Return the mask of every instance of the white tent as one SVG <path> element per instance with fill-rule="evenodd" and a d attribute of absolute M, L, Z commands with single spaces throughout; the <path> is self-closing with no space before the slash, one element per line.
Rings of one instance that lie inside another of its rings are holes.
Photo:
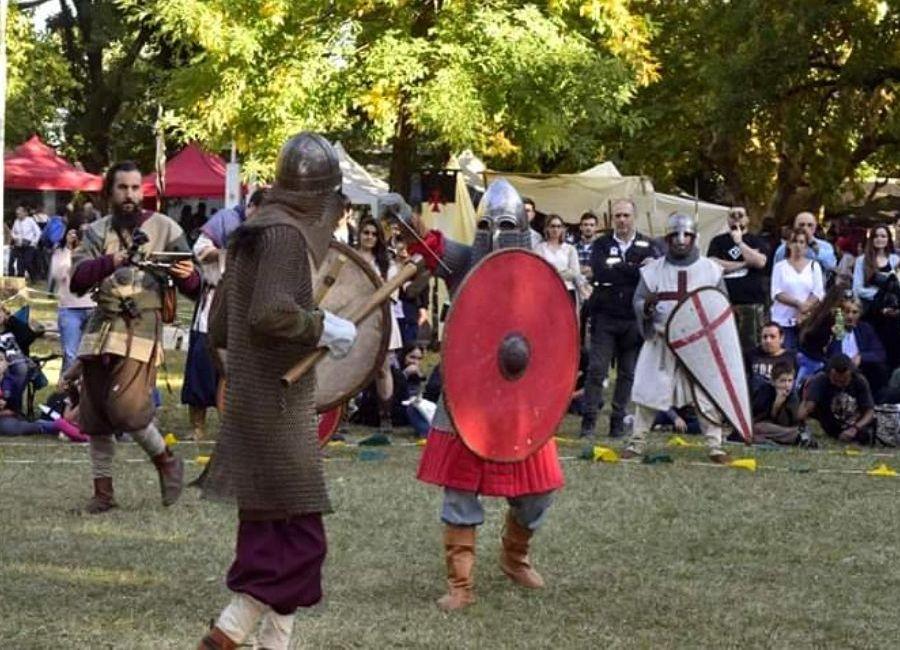
<path fill-rule="evenodd" d="M 385 181 L 373 177 L 365 168 L 350 157 L 340 142 L 336 142 L 334 146 L 338 156 L 343 177 L 342 184 L 342 190 L 352 203 L 358 205 L 370 205 L 373 215 L 377 216 L 379 212 L 379 198 L 389 192 L 389 185 Z"/>
<path fill-rule="evenodd" d="M 489 181 L 501 176 L 510 181 L 522 195 L 533 199 L 538 210 L 544 213 L 557 213 L 570 223 L 577 223 L 584 212 L 591 211 L 598 215 L 602 228 L 611 226 L 611 203 L 618 198 L 631 198 L 637 206 L 637 228 L 646 234 L 656 237 L 663 235 L 667 216 L 675 210 L 692 215 L 697 214 L 699 239 L 703 247 L 717 234 L 725 230 L 728 207 L 656 192 L 650 179 L 638 176 L 622 176 L 612 162 L 605 162 L 577 174 L 539 175 L 512 174 L 490 171 L 484 172 Z"/>

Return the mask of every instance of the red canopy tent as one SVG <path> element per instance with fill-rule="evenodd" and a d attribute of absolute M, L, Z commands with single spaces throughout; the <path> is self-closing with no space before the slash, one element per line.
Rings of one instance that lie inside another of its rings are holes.
<path fill-rule="evenodd" d="M 195 143 L 191 143 L 167 162 L 165 169 L 165 188 L 164 195 L 169 198 L 192 197 L 225 197 L 226 163 L 219 156 L 205 152 Z M 143 192 L 145 197 L 156 197 L 156 172 L 145 176 L 143 180 Z"/>
<path fill-rule="evenodd" d="M 32 190 L 83 191 L 94 192 L 100 191 L 102 184 L 102 177 L 78 169 L 56 153 L 54 149 L 42 142 L 38 136 L 34 136 L 4 156 L 5 178 L 4 185 L 5 189 Z"/>

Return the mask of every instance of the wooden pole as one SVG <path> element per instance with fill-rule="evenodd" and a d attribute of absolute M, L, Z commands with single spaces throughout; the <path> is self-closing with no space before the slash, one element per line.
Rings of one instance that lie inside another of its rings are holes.
<path fill-rule="evenodd" d="M 358 325 L 390 298 L 392 293 L 418 274 L 419 268 L 416 261 L 405 263 L 397 275 L 377 289 L 364 304 L 358 306 L 349 314 L 348 319 Z M 281 379 L 282 385 L 286 387 L 295 383 L 322 359 L 329 351 L 325 348 L 320 348 L 303 359 L 284 374 Z"/>

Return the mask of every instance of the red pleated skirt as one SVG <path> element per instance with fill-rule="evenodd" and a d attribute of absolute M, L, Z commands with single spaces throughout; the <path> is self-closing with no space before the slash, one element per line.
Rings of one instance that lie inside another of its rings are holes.
<path fill-rule="evenodd" d="M 474 492 L 487 496 L 512 497 L 546 492 L 561 488 L 565 483 L 555 441 L 551 438 L 542 448 L 521 462 L 503 463 L 487 461 L 478 457 L 465 445 L 457 434 L 432 428 L 420 461 L 417 478 L 423 482 L 460 490 Z"/>

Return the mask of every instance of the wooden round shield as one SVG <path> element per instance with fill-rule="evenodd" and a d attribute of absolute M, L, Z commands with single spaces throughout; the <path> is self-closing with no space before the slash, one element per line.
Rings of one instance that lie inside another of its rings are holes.
<path fill-rule="evenodd" d="M 368 384 L 382 365 L 386 354 L 391 332 L 390 304 L 386 303 L 357 326 L 357 338 L 349 354 L 340 360 L 328 355 L 316 365 L 316 409 L 321 413 L 330 410 L 356 394 Z M 354 307 L 365 302 L 382 283 L 372 266 L 354 250 L 341 242 L 332 241 L 323 261 L 313 272 L 314 299 L 319 307 L 347 319 Z"/>
<path fill-rule="evenodd" d="M 534 253 L 523 249 L 503 249 L 484 258 L 464 279 L 453 301 L 446 323 L 442 355 L 445 403 L 455 428 L 468 448 L 481 458 L 497 462 L 519 462 L 538 450 L 555 432 L 566 412 L 574 390 L 579 358 L 579 335 L 574 305 L 561 278 L 553 266 Z"/>

